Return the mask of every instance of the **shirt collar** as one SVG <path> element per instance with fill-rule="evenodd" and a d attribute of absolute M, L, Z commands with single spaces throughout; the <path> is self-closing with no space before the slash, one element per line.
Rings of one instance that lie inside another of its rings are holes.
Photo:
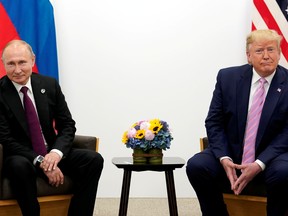
<path fill-rule="evenodd" d="M 21 85 L 13 81 L 12 82 L 16 89 L 18 93 L 19 93 L 22 87 L 25 86 L 32 92 L 32 90 L 31 81 L 30 76 L 26 84 L 25 85 Z"/>
<path fill-rule="evenodd" d="M 252 85 L 256 83 L 261 77 L 255 70 L 253 67 Z M 273 78 L 275 74 L 276 70 L 272 73 L 272 74 L 266 77 L 264 77 L 269 85 L 270 85 Z"/>

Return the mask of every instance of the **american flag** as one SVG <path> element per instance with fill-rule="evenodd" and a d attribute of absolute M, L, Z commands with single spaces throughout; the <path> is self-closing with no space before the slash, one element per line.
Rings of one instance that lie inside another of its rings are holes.
<path fill-rule="evenodd" d="M 288 68 L 288 0 L 253 0 L 252 21 L 252 30 L 259 29 L 273 29 L 283 36 L 281 47 L 282 53 L 281 59 L 279 63 L 284 67 Z"/>

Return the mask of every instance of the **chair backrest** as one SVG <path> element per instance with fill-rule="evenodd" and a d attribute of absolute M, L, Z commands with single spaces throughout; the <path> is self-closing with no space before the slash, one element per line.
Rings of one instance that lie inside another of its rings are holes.
<path fill-rule="evenodd" d="M 75 135 L 75 137 L 73 143 L 73 147 L 77 148 L 81 148 L 88 149 L 98 152 L 99 148 L 99 138 L 93 136 Z"/>
<path fill-rule="evenodd" d="M 200 138 L 200 150 L 202 151 L 207 148 L 209 144 L 208 139 L 207 137 L 204 137 Z"/>

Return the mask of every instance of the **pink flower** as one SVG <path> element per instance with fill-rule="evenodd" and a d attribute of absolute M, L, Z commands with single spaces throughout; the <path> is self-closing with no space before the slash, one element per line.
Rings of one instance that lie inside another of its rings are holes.
<path fill-rule="evenodd" d="M 127 134 L 128 138 L 133 138 L 134 137 L 136 133 L 136 129 L 135 128 L 131 128 L 129 129 Z"/>
<path fill-rule="evenodd" d="M 151 130 L 146 130 L 145 133 L 145 139 L 150 141 L 154 139 L 155 135 Z"/>

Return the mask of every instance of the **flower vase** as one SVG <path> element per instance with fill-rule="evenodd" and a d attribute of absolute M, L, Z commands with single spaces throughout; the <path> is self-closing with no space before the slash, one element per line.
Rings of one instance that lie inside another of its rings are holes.
<path fill-rule="evenodd" d="M 133 163 L 140 163 L 157 164 L 161 164 L 163 156 L 162 149 L 154 148 L 153 148 L 146 150 L 146 151 L 140 148 L 136 148 L 134 149 L 133 150 Z"/>
<path fill-rule="evenodd" d="M 150 164 L 162 164 L 162 160 L 163 156 L 162 149 L 154 148 L 150 149 L 149 148 L 148 152 L 150 156 L 149 155 L 148 162 Z"/>
<path fill-rule="evenodd" d="M 135 148 L 134 150 L 133 148 L 133 163 L 147 163 L 147 160 L 146 153 L 143 149 L 139 148 Z"/>

